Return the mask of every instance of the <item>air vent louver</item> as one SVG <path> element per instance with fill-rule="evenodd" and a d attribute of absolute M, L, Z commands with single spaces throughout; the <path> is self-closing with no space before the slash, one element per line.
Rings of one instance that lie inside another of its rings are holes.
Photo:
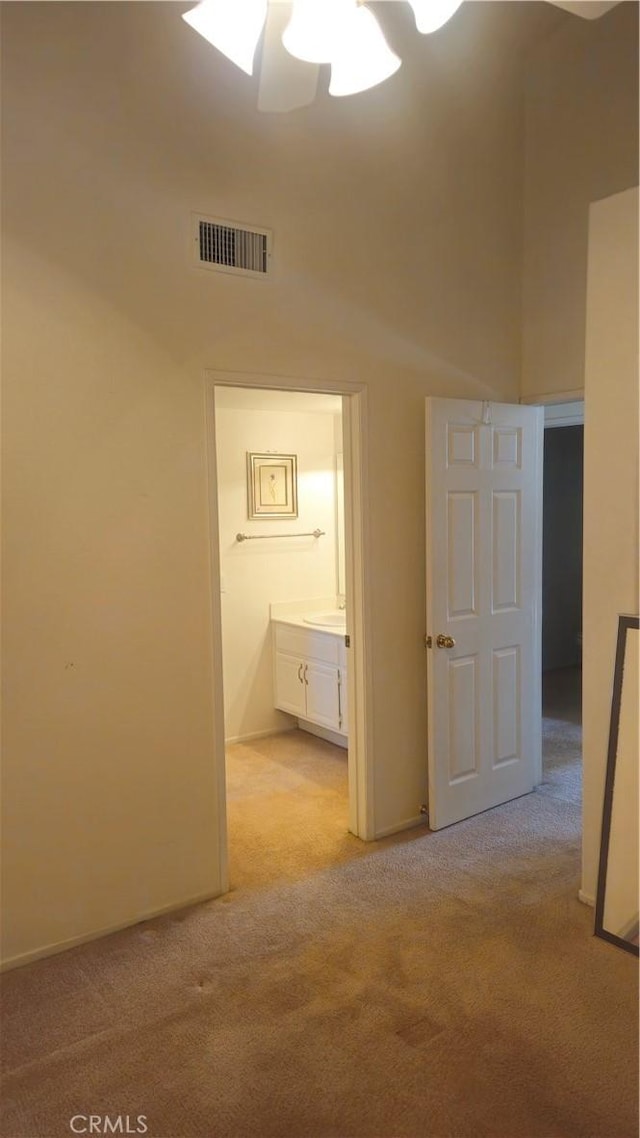
<path fill-rule="evenodd" d="M 259 277 L 263 277 L 268 273 L 270 254 L 271 235 L 269 230 L 262 230 L 228 221 L 199 216 L 195 219 L 195 229 L 194 240 L 197 263 L 202 267 L 215 270 Z"/>

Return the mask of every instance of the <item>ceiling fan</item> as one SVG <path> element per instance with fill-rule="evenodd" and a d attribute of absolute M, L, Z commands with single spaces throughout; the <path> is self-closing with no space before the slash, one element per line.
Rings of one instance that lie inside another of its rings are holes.
<path fill-rule="evenodd" d="M 329 63 L 331 67 L 330 95 L 344 96 L 368 89 L 389 77 L 401 66 L 401 60 L 391 49 L 373 12 L 365 6 L 365 0 L 203 0 L 183 15 L 183 19 L 247 74 L 252 75 L 257 46 L 262 37 L 258 98 L 258 110 L 268 112 L 285 112 L 310 104 L 315 97 L 321 65 Z M 432 33 L 445 24 L 462 4 L 463 0 L 407 0 L 414 14 L 417 30 L 424 34 Z M 587 19 L 597 19 L 621 0 L 546 0 L 556 6 Z"/>

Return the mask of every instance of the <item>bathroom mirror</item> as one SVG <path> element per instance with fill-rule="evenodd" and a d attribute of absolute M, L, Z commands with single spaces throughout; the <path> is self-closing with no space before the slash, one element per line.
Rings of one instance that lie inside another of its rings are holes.
<path fill-rule="evenodd" d="M 619 616 L 619 622 L 611 710 L 611 718 L 603 813 L 602 834 L 595 923 L 595 934 L 638 956 L 639 950 L 639 844 L 638 829 L 639 757 L 639 618 L 635 616 Z"/>

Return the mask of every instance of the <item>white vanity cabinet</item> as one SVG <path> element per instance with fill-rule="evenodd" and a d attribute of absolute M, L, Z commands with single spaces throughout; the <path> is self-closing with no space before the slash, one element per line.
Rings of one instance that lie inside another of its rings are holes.
<path fill-rule="evenodd" d="M 307 629 L 302 625 L 273 621 L 274 682 L 274 702 L 276 707 L 305 721 L 347 735 L 347 695 L 344 634 Z"/>

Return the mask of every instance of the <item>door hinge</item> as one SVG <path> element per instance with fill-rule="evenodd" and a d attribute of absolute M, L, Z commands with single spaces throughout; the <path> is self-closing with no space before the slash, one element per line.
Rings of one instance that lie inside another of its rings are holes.
<path fill-rule="evenodd" d="M 344 638 L 345 647 L 348 648 L 350 647 L 350 635 L 346 634 Z"/>
<path fill-rule="evenodd" d="M 424 644 L 426 648 L 431 648 L 432 646 L 432 636 L 427 634 L 424 637 Z"/>

